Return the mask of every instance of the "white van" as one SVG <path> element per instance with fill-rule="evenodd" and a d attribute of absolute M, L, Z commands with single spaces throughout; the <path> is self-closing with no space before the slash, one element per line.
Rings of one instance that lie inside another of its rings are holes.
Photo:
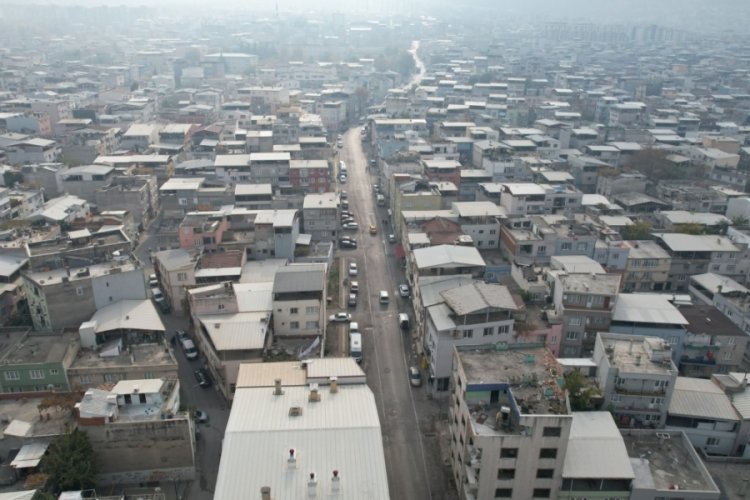
<path fill-rule="evenodd" d="M 389 295 L 387 291 L 381 289 L 379 299 L 380 304 L 388 304 L 389 302 Z"/>
<path fill-rule="evenodd" d="M 349 348 L 350 357 L 353 357 L 360 364 L 363 358 L 362 343 L 362 337 L 360 333 L 350 333 L 349 338 L 350 350 Z"/>
<path fill-rule="evenodd" d="M 409 317 L 408 315 L 404 313 L 400 313 L 398 316 L 398 323 L 401 329 L 404 330 L 408 330 L 410 325 L 409 321 Z"/>
<path fill-rule="evenodd" d="M 195 345 L 191 339 L 187 338 L 180 341 L 181 345 L 187 359 L 193 360 L 198 358 L 198 351 Z"/>

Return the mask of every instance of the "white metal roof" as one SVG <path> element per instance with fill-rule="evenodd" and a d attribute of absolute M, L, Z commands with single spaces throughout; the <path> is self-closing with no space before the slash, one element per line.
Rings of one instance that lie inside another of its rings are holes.
<path fill-rule="evenodd" d="M 234 350 L 258 350 L 264 347 L 267 334 L 270 312 L 242 312 L 233 314 L 209 315 L 204 315 L 199 318 L 217 351 Z"/>
<path fill-rule="evenodd" d="M 500 217 L 507 215 L 504 208 L 497 205 L 489 201 L 476 201 L 472 202 L 456 202 L 452 203 L 452 209 L 461 217 L 481 217 L 485 216 Z"/>
<path fill-rule="evenodd" d="M 491 308 L 496 309 L 517 310 L 518 308 L 508 288 L 502 285 L 494 284 L 489 284 L 482 282 L 475 282 L 470 284 L 443 291 L 441 294 L 448 306 L 458 315 L 465 315 Z"/>
<path fill-rule="evenodd" d="M 273 188 L 271 184 L 255 184 L 241 183 L 235 185 L 235 189 L 234 192 L 235 196 L 248 195 L 273 195 Z"/>
<path fill-rule="evenodd" d="M 427 269 L 437 267 L 485 266 L 485 262 L 476 248 L 467 246 L 445 245 L 438 245 L 438 246 L 416 249 L 413 252 L 414 259 L 418 269 Z"/>
<path fill-rule="evenodd" d="M 330 493 L 332 470 L 339 471 L 341 491 L 337 498 L 364 500 L 389 499 L 389 494 L 380 424 L 373 394 L 366 384 L 340 385 L 337 393 L 333 394 L 325 387 L 319 388 L 320 402 L 308 402 L 309 389 L 303 386 L 285 387 L 282 395 L 276 396 L 272 388 L 238 388 L 235 393 L 231 412 L 225 434 L 214 500 L 231 500 L 254 497 L 264 485 L 270 487 L 272 498 L 307 498 L 309 473 L 316 473 L 318 496 L 323 497 Z M 290 448 L 296 451 L 296 468 L 290 468 L 287 461 Z M 300 407 L 300 416 L 289 416 L 291 407 Z"/>
<path fill-rule="evenodd" d="M 617 296 L 613 310 L 612 317 L 612 321 L 622 321 L 640 323 L 669 324 L 686 325 L 689 323 L 679 311 L 668 299 L 672 296 L 667 295 L 651 294 L 626 294 L 622 293 Z"/>
<path fill-rule="evenodd" d="M 712 380 L 687 377 L 677 377 L 669 407 L 668 413 L 672 415 L 710 419 L 735 421 L 739 419 L 728 396 Z"/>
<path fill-rule="evenodd" d="M 546 194 L 546 190 L 537 184 L 533 183 L 502 183 L 502 184 L 510 194 L 515 195 L 525 196 L 532 195 L 542 195 Z"/>
<path fill-rule="evenodd" d="M 746 293 L 750 292 L 750 290 L 741 284 L 728 277 L 713 273 L 703 273 L 705 274 L 694 275 L 690 277 L 690 280 L 700 285 L 713 293 L 719 293 L 718 287 L 721 287 L 721 293 L 726 294 L 734 292 Z"/>
<path fill-rule="evenodd" d="M 250 154 L 238 154 L 236 155 L 216 155 L 214 162 L 214 166 L 218 168 L 245 167 L 248 167 L 250 164 Z"/>
<path fill-rule="evenodd" d="M 44 455 L 50 443 L 42 442 L 36 442 L 23 445 L 14 459 L 11 463 L 11 466 L 15 468 L 27 468 L 36 467 L 39 463 Z"/>
<path fill-rule="evenodd" d="M 734 245 L 731 240 L 723 236 L 709 235 L 696 235 L 677 233 L 664 233 L 659 236 L 670 249 L 677 252 L 717 252 L 740 251 Z"/>
<path fill-rule="evenodd" d="M 205 180 L 203 177 L 190 177 L 188 178 L 172 177 L 165 182 L 160 188 L 160 192 L 179 190 L 195 190 L 199 189 Z"/>
<path fill-rule="evenodd" d="M 147 299 L 141 300 L 121 300 L 110 305 L 105 306 L 96 311 L 90 321 L 96 321 L 96 332 L 98 333 L 120 329 L 137 330 L 165 331 L 165 328 L 154 306 L 151 301 Z"/>
<path fill-rule="evenodd" d="M 35 494 L 37 490 L 33 490 L 17 491 L 10 492 L 6 492 L 0 493 L 0 500 L 31 500 Z"/>
<path fill-rule="evenodd" d="M 750 419 L 750 389 L 749 391 L 746 386 L 743 390 L 733 394 L 732 403 L 735 409 L 744 420 Z M 745 372 L 730 372 L 729 375 L 734 382 L 738 384 L 742 384 L 742 381 L 750 377 Z"/>
<path fill-rule="evenodd" d="M 633 479 L 634 475 L 627 450 L 622 437 L 609 412 L 574 412 L 564 461 L 562 478 L 597 479 Z"/>
<path fill-rule="evenodd" d="M 660 216 L 665 217 L 671 224 L 695 224 L 708 225 L 710 226 L 723 224 L 730 225 L 731 221 L 723 215 L 710 213 L 700 213 L 681 210 L 675 210 L 673 211 L 661 211 Z"/>

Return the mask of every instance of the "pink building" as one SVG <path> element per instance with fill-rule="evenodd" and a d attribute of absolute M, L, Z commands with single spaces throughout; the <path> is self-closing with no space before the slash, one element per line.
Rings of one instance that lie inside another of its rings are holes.
<path fill-rule="evenodd" d="M 179 235 L 180 247 L 186 249 L 203 247 L 208 250 L 215 250 L 222 241 L 223 235 L 229 228 L 227 217 L 210 214 L 188 214 L 180 225 L 179 230 Z"/>

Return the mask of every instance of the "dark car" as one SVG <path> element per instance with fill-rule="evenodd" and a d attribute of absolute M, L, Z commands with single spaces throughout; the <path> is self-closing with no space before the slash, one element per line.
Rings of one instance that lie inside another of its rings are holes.
<path fill-rule="evenodd" d="M 199 386 L 204 388 L 211 387 L 211 381 L 208 374 L 206 370 L 202 368 L 194 370 L 194 374 Z"/>
<path fill-rule="evenodd" d="M 351 239 L 343 238 L 339 240 L 339 247 L 343 249 L 356 249 L 357 247 L 357 241 L 353 239 Z"/>

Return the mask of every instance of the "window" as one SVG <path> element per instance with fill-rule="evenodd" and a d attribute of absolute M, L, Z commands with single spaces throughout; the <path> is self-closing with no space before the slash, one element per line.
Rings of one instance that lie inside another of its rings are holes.
<path fill-rule="evenodd" d="M 541 479 L 552 478 L 553 478 L 554 474 L 554 469 L 538 469 L 537 472 L 536 477 Z"/>
<path fill-rule="evenodd" d="M 473 330 L 463 330 L 463 338 L 472 338 L 473 336 Z"/>
<path fill-rule="evenodd" d="M 310 330 L 313 329 L 318 329 L 319 325 L 319 322 L 317 321 L 307 321 L 306 324 L 306 329 Z"/>
<path fill-rule="evenodd" d="M 496 230 L 492 229 L 493 230 L 489 230 L 489 234 L 492 235 L 496 234 Z"/>
<path fill-rule="evenodd" d="M 132 404 L 132 396 L 129 394 L 125 394 L 124 396 L 124 400 L 125 404 Z"/>
<path fill-rule="evenodd" d="M 655 381 L 654 386 L 655 384 L 655 388 L 665 388 L 667 387 L 669 382 L 666 380 L 658 380 L 660 381 Z"/>
<path fill-rule="evenodd" d="M 154 379 L 154 373 L 152 372 L 144 372 L 143 377 L 145 379 Z"/>
<path fill-rule="evenodd" d="M 50 369 L 49 371 L 50 375 L 57 375 L 59 374 L 59 370 L 57 369 Z"/>
<path fill-rule="evenodd" d="M 91 379 L 90 375 L 81 375 L 80 378 L 80 383 L 83 384 L 87 384 L 91 383 Z"/>
<path fill-rule="evenodd" d="M 560 437 L 561 435 L 561 427 L 544 427 L 543 432 L 543 436 L 546 437 Z"/>
<path fill-rule="evenodd" d="M 500 454 L 500 458 L 517 458 L 518 454 L 518 448 L 502 448 Z"/>
<path fill-rule="evenodd" d="M 295 321 L 291 321 L 293 322 L 290 322 L 290 329 L 299 329 L 299 322 Z"/>
<path fill-rule="evenodd" d="M 569 242 L 562 242 L 560 248 L 562 251 L 571 250 L 572 248 L 572 244 Z"/>
<path fill-rule="evenodd" d="M 18 371 L 12 370 L 8 371 L 6 371 L 4 375 L 5 380 L 20 380 L 20 376 Z"/>
<path fill-rule="evenodd" d="M 495 498 L 512 498 L 512 492 L 513 492 L 512 488 L 497 488 L 495 491 Z"/>
<path fill-rule="evenodd" d="M 187 273 L 183 272 L 179 272 L 177 275 L 177 280 L 180 281 L 187 281 Z"/>
<path fill-rule="evenodd" d="M 39 380 L 40 379 L 44 379 L 44 373 L 42 370 L 38 370 L 34 369 L 36 370 L 30 370 L 29 373 L 31 379 Z"/>
<path fill-rule="evenodd" d="M 729 351 L 725 353 L 724 357 L 724 361 L 730 361 L 732 358 L 733 353 L 730 351 Z"/>
<path fill-rule="evenodd" d="M 567 340 L 576 340 L 578 335 L 578 333 L 576 332 L 567 332 L 566 337 Z"/>
<path fill-rule="evenodd" d="M 706 439 L 706 446 L 718 446 L 720 442 L 720 440 L 721 439 L 717 438 L 710 437 Z"/>
<path fill-rule="evenodd" d="M 555 459 L 557 456 L 557 449 L 555 448 L 543 448 L 540 450 L 539 457 L 541 459 Z"/>
<path fill-rule="evenodd" d="M 494 335 L 494 328 L 492 327 L 488 327 L 483 329 L 483 336 L 490 336 Z"/>
<path fill-rule="evenodd" d="M 617 395 L 612 395 L 610 399 L 611 402 L 614 403 L 619 403 L 621 400 L 621 396 Z"/>
<path fill-rule="evenodd" d="M 568 319 L 568 324 L 571 326 L 580 326 L 582 323 L 582 319 L 581 317 L 573 316 Z"/>
<path fill-rule="evenodd" d="M 515 478 L 515 469 L 500 469 L 498 470 L 497 479 L 500 480 L 510 480 Z"/>
<path fill-rule="evenodd" d="M 104 381 L 107 382 L 115 382 L 116 380 L 113 374 L 112 374 L 106 373 L 108 374 L 104 374 Z"/>
<path fill-rule="evenodd" d="M 317 306 L 307 306 L 306 309 L 305 314 L 307 315 L 318 314 L 319 312 L 319 307 Z"/>
<path fill-rule="evenodd" d="M 298 308 L 294 307 L 295 308 L 290 308 L 290 314 L 295 315 L 293 314 L 298 314 L 299 311 Z"/>
<path fill-rule="evenodd" d="M 535 488 L 533 491 L 533 498 L 549 498 L 551 490 L 548 488 Z"/>
<path fill-rule="evenodd" d="M 729 337 L 727 342 L 729 346 L 730 345 L 735 345 L 736 339 L 735 337 Z"/>
<path fill-rule="evenodd" d="M 509 333 L 510 329 L 510 326 L 508 325 L 500 325 L 498 328 L 498 333 L 500 334 L 504 334 Z"/>

